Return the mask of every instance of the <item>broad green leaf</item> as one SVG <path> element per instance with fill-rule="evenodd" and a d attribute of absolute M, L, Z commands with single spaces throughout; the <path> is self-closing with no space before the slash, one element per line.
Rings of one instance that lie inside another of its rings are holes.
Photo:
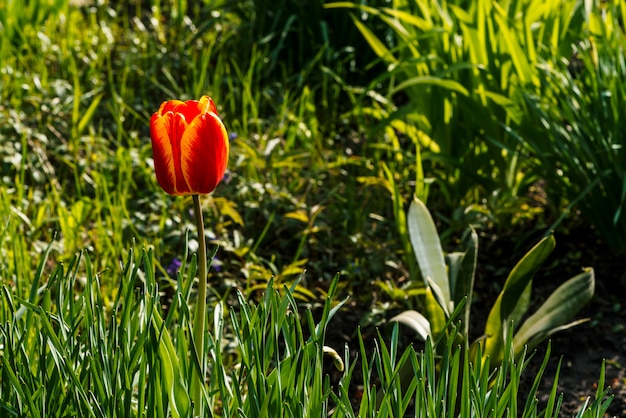
<path fill-rule="evenodd" d="M 447 314 L 451 309 L 451 303 L 450 290 L 443 252 L 437 231 L 433 220 L 426 206 L 418 199 L 414 199 L 409 209 L 408 216 L 408 225 L 410 240 L 423 278 L 427 286 L 429 277 L 437 286 L 445 303 L 444 309 Z"/>
<path fill-rule="evenodd" d="M 535 274 L 552 251 L 555 245 L 554 237 L 550 235 L 543 239 L 537 244 L 518 262 L 509 275 L 502 290 L 490 312 L 485 329 L 486 340 L 484 354 L 500 359 L 504 343 L 504 336 L 510 323 L 513 319 L 521 317 L 527 308 L 529 299 L 530 285 Z"/>
<path fill-rule="evenodd" d="M 501 318 L 508 318 L 515 309 L 523 292 L 536 273 L 554 249 L 556 244 L 553 234 L 542 239 L 538 244 L 537 244 L 518 262 L 509 275 L 505 283 L 502 293 L 502 298 L 500 310 Z"/>
<path fill-rule="evenodd" d="M 531 348 L 541 341 L 557 331 L 568 327 L 568 323 L 592 297 L 594 293 L 595 282 L 593 269 L 588 268 L 582 273 L 567 281 L 553 292 L 539 309 L 525 321 L 514 337 L 514 346 L 517 353 L 527 343 Z"/>
<path fill-rule="evenodd" d="M 482 90 L 481 93 L 498 105 L 504 108 L 512 107 L 517 106 L 514 100 L 504 95 L 493 92 L 494 91 Z"/>
<path fill-rule="evenodd" d="M 457 294 L 455 290 L 456 288 L 458 277 L 461 269 L 461 265 L 465 254 L 462 252 L 453 252 L 445 254 L 445 258 L 448 270 L 449 283 L 451 291 L 451 297 L 453 301 L 456 301 Z"/>
<path fill-rule="evenodd" d="M 431 335 L 433 336 L 433 341 L 444 331 L 446 322 L 446 315 L 444 311 L 439 303 L 433 294 L 432 289 L 428 287 L 425 294 L 425 307 L 427 315 L 429 319 L 431 331 Z"/>
<path fill-rule="evenodd" d="M 519 328 L 522 319 L 526 313 L 529 307 L 532 294 L 532 282 L 529 282 L 524 290 L 519 297 L 518 301 L 515 308 L 508 317 L 507 323 L 512 323 L 515 328 Z"/>
<path fill-rule="evenodd" d="M 462 256 L 457 262 L 451 262 L 449 270 L 450 282 L 452 297 L 455 306 L 457 306 L 463 298 L 467 297 L 467 302 L 461 316 L 462 326 L 461 332 L 466 335 L 469 329 L 469 321 L 475 274 L 477 260 L 478 246 L 478 237 L 474 229 L 470 229 L 470 234 L 467 239 L 467 246 Z M 454 274 L 455 279 L 452 281 L 453 269 L 457 271 Z"/>
<path fill-rule="evenodd" d="M 446 318 L 450 318 L 450 312 L 454 307 L 453 302 L 446 300 L 441 290 L 437 284 L 429 277 L 427 279 L 428 289 L 430 289 L 432 294 L 444 313 Z M 448 310 L 448 305 L 450 305 Z"/>

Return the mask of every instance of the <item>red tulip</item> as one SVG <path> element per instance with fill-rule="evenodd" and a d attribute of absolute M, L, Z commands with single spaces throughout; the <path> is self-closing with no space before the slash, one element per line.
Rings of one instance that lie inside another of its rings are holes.
<path fill-rule="evenodd" d="M 208 194 L 212 192 L 223 177 L 227 166 L 229 150 L 229 141 L 226 129 L 218 115 L 214 102 L 207 95 L 198 100 L 187 101 L 173 100 L 162 103 L 158 111 L 151 116 L 150 127 L 155 173 L 160 186 L 170 195 Z"/>

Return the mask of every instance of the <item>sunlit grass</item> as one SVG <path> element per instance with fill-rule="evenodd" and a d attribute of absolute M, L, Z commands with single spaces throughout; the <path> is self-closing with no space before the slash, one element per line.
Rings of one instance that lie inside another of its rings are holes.
<path fill-rule="evenodd" d="M 441 358 L 436 357 L 429 343 L 423 351 L 402 347 L 397 325 L 388 338 L 380 334 L 373 349 L 358 332 L 359 357 L 351 357 L 349 347 L 326 346 L 326 328 L 340 320 L 342 303 L 336 299 L 339 281 L 334 279 L 317 320 L 311 311 L 301 312 L 292 288 L 275 286 L 270 280 L 258 303 L 251 303 L 240 291 L 232 302 L 212 301 L 207 313 L 209 319 L 208 344 L 203 356 L 208 362 L 203 401 L 210 416 L 398 417 L 423 416 L 514 416 L 519 406 L 525 416 L 558 417 L 562 399 L 557 394 L 558 371 L 546 405 L 538 405 L 535 395 L 549 359 L 549 349 L 528 393 L 519 390 L 520 377 L 528 363 L 525 352 L 518 363 L 511 360 L 511 343 L 506 345 L 504 360 L 491 376 L 488 362 L 469 358 L 467 347 L 455 346 L 454 339 L 447 341 Z M 196 266 L 194 262 L 182 267 L 177 278 L 177 290 L 164 297 L 155 276 L 153 252 L 149 249 L 131 250 L 116 269 L 96 274 L 86 252 L 64 263 L 48 269 L 49 247 L 39 260 L 32 286 L 24 297 L 17 296 L 4 284 L 0 296 L 0 339 L 3 349 L 0 386 L 0 412 L 17 416 L 70 415 L 104 417 L 192 416 L 188 388 L 197 359 L 190 355 L 190 322 L 191 282 Z M 587 400 L 577 416 L 600 416 L 609 404 L 602 371 L 594 401 Z M 101 279 L 117 280 L 118 288 L 114 294 L 102 293 Z M 356 380 L 356 369 L 361 368 L 362 379 Z"/>
<path fill-rule="evenodd" d="M 62 2 L 25 10 L 12 1 L 2 13 L 4 32 L 1 54 L 3 61 L 1 127 L 4 183 L 11 206 L 19 210 L 30 225 L 27 244 L 52 241 L 55 232 L 61 260 L 84 248 L 91 250 L 96 270 L 111 268 L 131 242 L 149 243 L 155 249 L 155 258 L 165 266 L 184 252 L 178 236 L 191 225 L 186 202 L 168 198 L 157 189 L 153 176 L 146 121 L 163 99 L 188 99 L 204 93 L 213 96 L 232 137 L 232 156 L 228 177 L 208 203 L 208 238 L 222 247 L 220 280 L 243 280 L 246 286 L 264 283 L 272 274 L 292 280 L 306 268 L 327 282 L 337 271 L 356 271 L 367 262 L 378 276 L 386 270 L 384 257 L 371 258 L 381 245 L 393 245 L 393 219 L 383 215 L 391 203 L 353 178 L 374 171 L 370 161 L 355 154 L 361 146 L 360 131 L 339 114 L 344 89 L 336 83 L 351 52 L 311 44 L 311 61 L 295 71 L 281 66 L 269 73 L 265 61 L 275 43 L 248 39 L 246 34 L 274 30 L 268 21 L 244 21 L 238 8 L 188 8 L 191 17 L 180 18 L 176 7 L 74 6 Z M 356 202 L 368 202 L 369 211 L 363 214 Z M 334 64 L 332 58 L 344 55 L 343 61 Z M 349 246 L 361 254 L 344 250 Z"/>

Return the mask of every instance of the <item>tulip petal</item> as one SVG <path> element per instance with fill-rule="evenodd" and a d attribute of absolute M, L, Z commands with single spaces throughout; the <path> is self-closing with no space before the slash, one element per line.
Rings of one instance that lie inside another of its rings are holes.
<path fill-rule="evenodd" d="M 192 121 L 196 117 L 201 114 L 201 110 L 199 107 L 198 101 L 194 100 L 190 100 L 183 103 L 175 108 L 174 112 L 181 114 L 188 122 Z"/>
<path fill-rule="evenodd" d="M 198 108 L 200 113 L 204 114 L 205 113 L 213 113 L 217 116 L 218 114 L 216 106 L 213 101 L 210 97 L 205 95 L 205 96 L 200 97 L 202 98 L 197 102 L 198 104 Z"/>
<path fill-rule="evenodd" d="M 169 101 L 163 102 L 158 112 L 156 112 L 160 115 L 164 115 L 168 112 L 178 112 L 181 106 L 183 107 L 186 105 L 185 102 L 178 100 L 171 100 Z"/>
<path fill-rule="evenodd" d="M 214 112 L 208 112 L 196 117 L 189 125 L 184 133 L 180 144 L 182 158 L 181 162 L 182 172 L 191 193 L 205 194 L 211 193 L 222 179 L 227 166 L 229 147 L 227 131 L 219 117 Z"/>
<path fill-rule="evenodd" d="M 187 122 L 182 114 L 166 111 L 166 113 L 161 115 L 160 112 L 167 109 L 169 106 L 162 106 L 161 110 L 152 116 L 150 126 L 153 154 L 155 169 L 157 180 L 161 186 L 168 194 L 175 195 L 189 194 L 189 188 L 185 180 L 181 165 L 181 148 L 180 143 L 187 126 Z"/>

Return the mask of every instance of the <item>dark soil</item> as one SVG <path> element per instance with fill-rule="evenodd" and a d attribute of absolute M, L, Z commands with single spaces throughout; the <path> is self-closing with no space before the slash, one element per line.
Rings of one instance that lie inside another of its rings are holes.
<path fill-rule="evenodd" d="M 551 377 L 555 375 L 559 358 L 563 359 L 558 384 L 558 390 L 563 393 L 563 404 L 561 416 L 573 416 L 588 397 L 594 398 L 597 388 L 597 383 L 600 376 L 602 361 L 605 360 L 605 387 L 610 386 L 610 392 L 614 397 L 606 416 L 613 417 L 626 417 L 626 322 L 623 303 L 620 311 L 617 309 L 615 303 L 610 301 L 612 294 L 606 289 L 599 288 L 595 298 L 584 311 L 582 316 L 592 318 L 590 322 L 556 334 L 552 339 L 552 347 L 551 360 L 543 380 L 541 390 L 545 400 L 551 389 L 552 381 Z M 535 370 L 546 348 L 538 349 L 534 364 Z M 533 367 L 525 375 L 530 379 L 533 375 Z M 609 296 L 602 290 L 607 290 Z"/>
<path fill-rule="evenodd" d="M 601 241 L 594 239 L 593 231 L 586 230 L 572 233 L 567 236 L 557 237 L 556 257 L 565 257 L 568 251 L 580 255 L 580 261 L 569 263 L 569 268 L 561 264 L 562 271 L 570 270 L 568 275 L 559 275 L 563 280 L 579 272 L 582 265 L 594 267 L 596 282 L 595 297 L 579 314 L 578 318 L 590 318 L 588 322 L 556 334 L 552 338 L 552 348 L 551 359 L 541 389 L 545 398 L 551 389 L 552 381 L 551 376 L 555 375 L 559 359 L 563 358 L 558 383 L 558 390 L 563 393 L 563 404 L 561 416 L 573 416 L 587 398 L 594 399 L 603 359 L 605 363 L 605 387 L 610 387 L 610 392 L 614 397 L 606 416 L 613 417 L 626 417 L 626 257 L 612 253 Z M 542 358 L 545 347 L 538 349 L 537 360 Z M 532 377 L 532 369 L 527 372 L 527 377 Z M 561 266 L 557 261 L 553 271 Z M 563 246 L 559 252 L 559 241 Z"/>

